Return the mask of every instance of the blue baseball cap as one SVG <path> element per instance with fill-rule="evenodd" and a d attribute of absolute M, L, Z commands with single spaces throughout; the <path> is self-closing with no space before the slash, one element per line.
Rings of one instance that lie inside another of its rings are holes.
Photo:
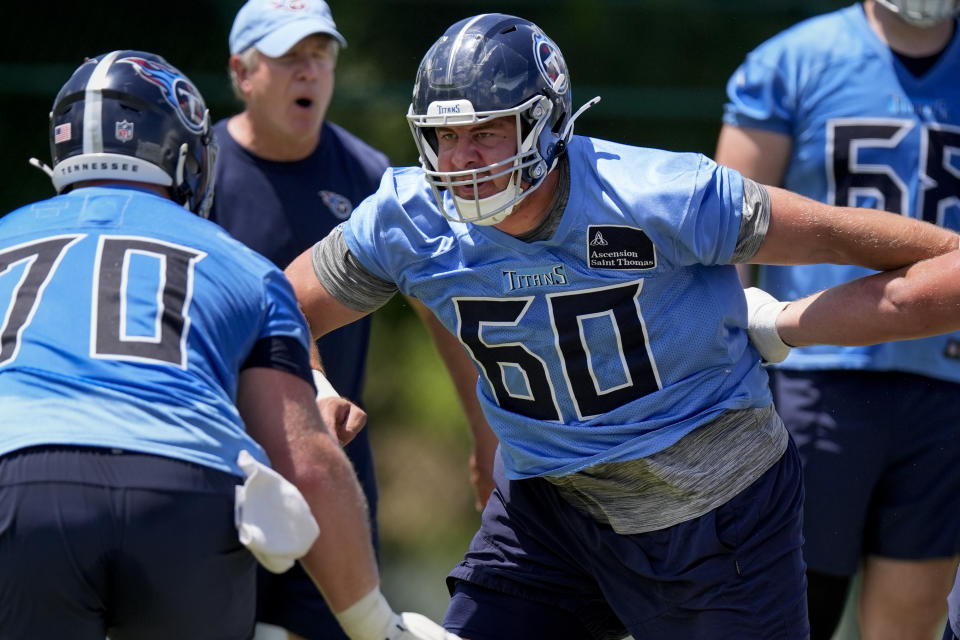
<path fill-rule="evenodd" d="M 329 6 L 322 0 L 248 0 L 237 13 L 229 36 L 230 54 L 237 54 L 254 46 L 263 54 L 270 57 L 280 57 L 306 36 L 317 33 L 330 35 L 338 41 L 342 47 L 346 47 L 346 39 L 337 31 Z"/>

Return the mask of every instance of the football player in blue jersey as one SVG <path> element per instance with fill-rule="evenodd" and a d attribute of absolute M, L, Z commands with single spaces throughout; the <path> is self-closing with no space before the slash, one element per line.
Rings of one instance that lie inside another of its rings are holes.
<path fill-rule="evenodd" d="M 918 340 L 869 346 L 815 346 L 796 350 L 770 374 L 775 404 L 801 451 L 806 493 L 804 529 L 812 639 L 829 640 L 841 616 L 852 577 L 862 565 L 859 624 L 866 638 L 929 638 L 938 626 L 960 549 L 960 510 L 949 508 L 960 489 L 960 441 L 954 432 L 960 413 L 955 399 L 960 391 L 960 332 Z M 833 205 L 873 207 L 960 230 L 960 42 L 956 0 L 869 0 L 795 25 L 754 49 L 729 80 L 728 99 L 715 159 L 753 179 Z M 856 266 L 760 266 L 757 283 L 778 298 L 793 299 L 869 272 Z"/>
<path fill-rule="evenodd" d="M 381 595 L 363 495 L 349 461 L 318 412 L 308 354 L 309 333 L 290 286 L 279 269 L 205 219 L 212 193 L 216 148 L 204 100 L 189 79 L 156 54 L 124 49 L 86 60 L 59 91 L 50 114 L 52 168 L 33 160 L 50 175 L 58 196 L 22 207 L 0 218 L 0 598 L 0 637 L 14 639 L 41 638 L 250 638 L 254 630 L 256 561 L 279 571 L 300 557 L 350 638 L 452 639 L 440 626 L 416 614 L 395 614 Z"/>
<path fill-rule="evenodd" d="M 772 405 L 766 371 L 747 337 L 746 303 L 734 264 L 751 261 L 778 263 L 835 261 L 891 270 L 956 248 L 958 234 L 924 222 L 872 210 L 830 207 L 778 188 L 763 186 L 698 154 L 646 149 L 575 135 L 570 76 L 558 46 L 534 23 L 512 16 L 484 13 L 457 22 L 429 49 L 419 67 L 408 118 L 423 166 L 388 170 L 378 191 L 329 235 L 286 269 L 313 333 L 319 335 L 371 312 L 399 290 L 423 302 L 463 344 L 479 371 L 477 395 L 500 444 L 493 493 L 465 558 L 447 577 L 452 597 L 443 626 L 474 640 L 620 638 L 807 638 L 808 632 L 801 530 L 802 495 L 800 459 Z"/>

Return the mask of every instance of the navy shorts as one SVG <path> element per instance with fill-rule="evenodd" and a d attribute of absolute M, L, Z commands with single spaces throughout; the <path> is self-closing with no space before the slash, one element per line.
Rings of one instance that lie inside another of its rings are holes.
<path fill-rule="evenodd" d="M 234 491 L 241 478 L 200 466 L 163 457 L 90 448 L 39 447 L 16 451 L 0 457 L 0 634 L 4 639 L 67 638 L 74 640 L 103 640 L 108 634 L 114 640 L 132 637 L 142 640 L 196 637 L 233 639 L 252 637 L 255 608 L 255 558 L 239 543 L 234 523 Z"/>
<path fill-rule="evenodd" d="M 629 633 L 637 640 L 680 638 L 687 640 L 728 638 L 742 640 L 804 639 L 808 637 L 805 568 L 802 557 L 801 516 L 803 495 L 799 457 L 792 442 L 783 458 L 734 499 L 703 516 L 665 529 L 636 535 L 622 535 L 584 515 L 563 500 L 552 485 L 541 479 L 505 481 L 499 455 L 495 469 L 496 488 L 482 516 L 481 525 L 464 560 L 453 569 L 447 580 L 452 596 L 444 627 L 471 640 L 504 640 L 546 636 L 554 640 L 619 639 Z"/>
<path fill-rule="evenodd" d="M 313 581 L 298 562 L 284 574 L 272 574 L 258 565 L 257 574 L 257 620 L 284 628 L 308 640 L 348 640 Z M 344 449 L 353 464 L 368 503 L 375 551 L 378 551 L 376 522 L 377 494 L 374 464 L 369 442 L 368 429 L 363 429 Z"/>
<path fill-rule="evenodd" d="M 861 557 L 868 554 L 903 560 L 950 557 L 960 552 L 960 509 L 956 509 L 960 486 L 960 437 L 956 434 L 960 425 L 960 384 L 897 372 L 833 371 L 797 371 L 773 370 L 771 383 L 777 409 L 797 444 L 804 467 L 806 506 L 804 518 L 805 560 L 812 571 L 848 577 L 856 572 Z"/>

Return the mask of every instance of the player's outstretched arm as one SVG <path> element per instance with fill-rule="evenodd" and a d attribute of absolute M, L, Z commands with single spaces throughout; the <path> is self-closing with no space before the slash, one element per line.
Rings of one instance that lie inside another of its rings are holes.
<path fill-rule="evenodd" d="M 768 231 L 763 243 L 751 262 L 766 264 L 801 264 L 822 263 L 858 265 L 878 270 L 892 270 L 957 249 L 960 236 L 954 231 L 908 217 L 872 209 L 830 206 L 783 189 L 767 186 L 771 201 L 771 213 Z"/>
<path fill-rule="evenodd" d="M 241 373 L 237 406 L 251 436 L 264 448 L 274 469 L 298 488 L 309 506 L 319 528 L 319 534 L 301 562 L 322 593 L 348 635 L 354 640 L 447 640 L 456 638 L 428 619 L 415 614 L 395 614 L 379 591 L 379 578 L 371 542 L 366 503 L 350 462 L 321 418 L 315 403 L 314 390 L 306 381 L 290 373 L 266 368 L 248 368 Z"/>
<path fill-rule="evenodd" d="M 922 261 L 908 267 L 859 278 L 789 303 L 779 302 L 757 290 L 747 290 L 750 337 L 759 350 L 785 355 L 776 344 L 777 340 L 792 346 L 819 344 L 862 345 L 887 341 L 918 338 L 960 330 L 960 251 L 953 251 L 944 255 Z"/>
<path fill-rule="evenodd" d="M 344 305 L 331 295 L 317 278 L 313 268 L 311 253 L 313 248 L 308 248 L 285 269 L 285 275 L 292 285 L 300 308 L 307 321 L 311 336 L 311 365 L 315 371 L 315 381 L 318 391 L 316 399 L 323 418 L 334 431 L 341 445 L 347 445 L 366 424 L 367 414 L 357 405 L 348 399 L 340 397 L 338 392 L 327 381 L 314 340 L 331 331 L 365 316 L 365 312 L 359 312 Z"/>
<path fill-rule="evenodd" d="M 858 345 L 931 336 L 960 329 L 960 251 L 953 251 L 898 270 L 866 276 L 789 303 L 777 318 L 777 328 L 784 341 L 795 346 L 821 343 L 828 344 Z"/>

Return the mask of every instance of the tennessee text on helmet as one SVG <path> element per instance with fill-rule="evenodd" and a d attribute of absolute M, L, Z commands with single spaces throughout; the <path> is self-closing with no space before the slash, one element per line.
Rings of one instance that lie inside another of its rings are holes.
<path fill-rule="evenodd" d="M 76 70 L 57 95 L 50 116 L 50 140 L 52 169 L 33 159 L 31 163 L 46 170 L 58 194 L 77 182 L 102 179 L 141 182 L 169 187 L 174 201 L 203 216 L 207 214 L 212 201 L 216 145 L 210 124 L 209 112 L 200 93 L 189 79 L 158 55 L 139 51 L 126 50 L 113 52 L 88 60 Z"/>
<path fill-rule="evenodd" d="M 959 13 L 960 9 L 960 0 L 877 0 L 878 3 L 897 14 L 906 22 L 914 26 L 923 27 L 931 27 Z"/>
<path fill-rule="evenodd" d="M 510 214 L 515 204 L 538 188 L 557 162 L 573 132 L 573 122 L 583 110 L 596 102 L 597 97 L 572 115 L 570 82 L 566 64 L 558 47 L 534 24 L 521 18 L 500 14 L 483 14 L 454 23 L 431 47 L 420 64 L 407 117 L 427 180 L 444 215 L 455 221 L 494 225 Z M 439 171 L 436 128 L 476 124 L 507 116 L 516 118 L 516 154 L 499 162 L 475 169 L 459 171 Z M 492 196 L 479 198 L 479 185 L 505 175 L 512 175 L 508 187 Z M 451 187 L 472 186 L 474 198 L 454 196 Z M 444 194 L 449 190 L 452 208 L 444 205 Z"/>

